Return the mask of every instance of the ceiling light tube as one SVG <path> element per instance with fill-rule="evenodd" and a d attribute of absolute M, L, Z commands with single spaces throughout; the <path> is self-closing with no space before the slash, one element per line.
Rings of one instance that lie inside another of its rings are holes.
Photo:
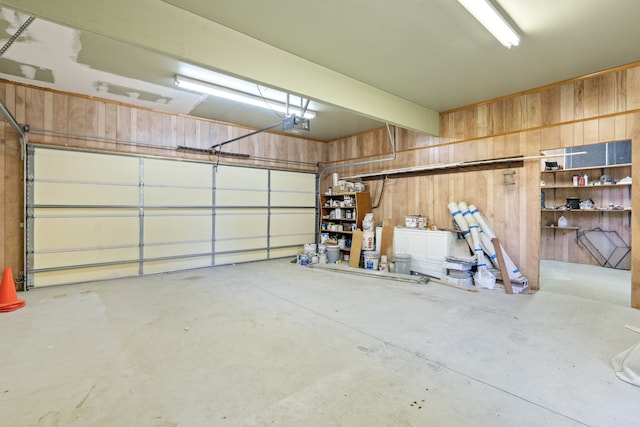
<path fill-rule="evenodd" d="M 498 41 L 508 48 L 519 45 L 520 39 L 518 35 L 488 0 L 458 0 Z"/>
<path fill-rule="evenodd" d="M 271 109 L 286 114 L 294 114 L 300 117 L 301 113 L 299 108 L 294 107 L 290 105 L 287 111 L 287 105 L 277 101 L 252 95 L 214 84 L 186 77 L 179 75 L 175 75 L 175 85 L 181 88 L 210 95 L 266 109 Z M 311 119 L 315 118 L 316 113 L 307 109 L 304 113 L 304 118 Z"/>

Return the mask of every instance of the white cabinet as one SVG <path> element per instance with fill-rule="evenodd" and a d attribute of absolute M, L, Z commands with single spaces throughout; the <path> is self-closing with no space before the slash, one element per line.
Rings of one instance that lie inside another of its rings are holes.
<path fill-rule="evenodd" d="M 446 274 L 446 270 L 444 264 L 446 257 L 450 255 L 453 247 L 456 246 L 456 233 L 445 231 L 437 231 L 416 229 L 412 229 L 401 227 L 395 227 L 394 232 L 394 254 L 406 253 L 411 255 L 411 270 L 420 273 L 428 275 L 442 280 Z"/>

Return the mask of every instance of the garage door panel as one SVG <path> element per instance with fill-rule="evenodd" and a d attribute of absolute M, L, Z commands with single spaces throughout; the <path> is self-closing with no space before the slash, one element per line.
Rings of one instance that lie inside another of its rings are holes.
<path fill-rule="evenodd" d="M 270 246 L 275 248 L 283 246 L 295 246 L 300 248 L 306 243 L 311 243 L 315 241 L 315 234 L 311 233 L 306 234 L 285 235 L 279 236 L 272 236 L 270 240 Z"/>
<path fill-rule="evenodd" d="M 131 263 L 131 264 L 81 268 L 56 271 L 42 272 L 37 272 L 33 274 L 34 286 L 38 287 L 65 284 L 114 279 L 124 277 L 131 277 L 139 275 L 139 263 Z"/>
<path fill-rule="evenodd" d="M 155 159 L 146 158 L 144 161 L 144 184 L 151 186 L 162 185 L 160 186 L 187 187 L 211 187 L 213 176 L 213 166 L 205 163 L 183 162 L 173 160 Z"/>
<path fill-rule="evenodd" d="M 216 224 L 216 239 L 226 239 L 240 237 L 267 236 L 268 224 L 268 210 L 248 210 L 235 210 L 231 211 L 227 210 L 221 211 L 219 209 L 215 220 Z"/>
<path fill-rule="evenodd" d="M 135 217 L 96 217 L 46 218 L 34 218 L 35 233 L 34 240 L 34 251 L 104 247 L 126 245 L 137 245 L 139 240 L 139 219 Z"/>
<path fill-rule="evenodd" d="M 211 256 L 204 256 L 202 257 L 197 257 L 158 261 L 145 261 L 143 269 L 143 274 L 148 274 L 183 270 L 207 267 L 211 267 Z"/>
<path fill-rule="evenodd" d="M 145 260 L 162 257 L 179 256 L 202 254 L 212 254 L 212 241 L 204 241 L 202 242 L 170 243 L 165 244 L 149 245 L 144 245 L 144 256 Z"/>
<path fill-rule="evenodd" d="M 245 251 L 257 249 L 265 249 L 268 245 L 268 241 L 266 236 L 262 237 L 248 238 L 218 239 L 215 243 L 216 253 L 234 251 Z"/>
<path fill-rule="evenodd" d="M 222 207 L 251 206 L 257 206 L 259 207 L 268 205 L 268 190 L 249 190 L 227 189 L 216 189 L 215 199 L 216 205 Z"/>
<path fill-rule="evenodd" d="M 49 252 L 37 253 L 34 262 L 34 269 L 44 269 L 60 267 L 69 267 L 73 266 L 116 262 L 131 261 L 136 261 L 139 257 L 139 246 L 134 247 L 95 249 L 89 249 L 71 250 L 60 252 Z"/>
<path fill-rule="evenodd" d="M 291 247 L 289 248 L 281 248 L 271 249 L 270 252 L 270 258 L 274 259 L 275 258 L 293 257 L 297 256 L 297 254 L 301 252 L 300 248 L 298 247 Z M 309 240 L 309 242 L 313 241 L 314 240 Z"/>
<path fill-rule="evenodd" d="M 212 228 L 212 218 L 210 214 L 203 213 L 199 210 L 191 211 L 173 212 L 155 212 L 145 215 L 144 222 L 144 244 L 157 243 L 183 242 L 188 241 L 203 241 L 211 238 Z"/>
<path fill-rule="evenodd" d="M 131 186 L 102 184 L 41 182 L 34 182 L 34 188 L 35 198 L 34 203 L 37 205 L 93 205 L 136 206 L 139 202 L 139 189 L 137 184 Z"/>
<path fill-rule="evenodd" d="M 260 190 L 267 191 L 268 187 L 269 171 L 264 169 L 230 166 L 223 165 L 218 167 L 215 178 L 216 182 L 216 189 L 234 188 Z"/>
<path fill-rule="evenodd" d="M 260 169 L 226 166 L 220 166 L 216 174 L 216 191 L 215 198 L 217 206 L 268 206 L 268 186 L 269 178 L 267 170 Z"/>
<path fill-rule="evenodd" d="M 315 179 L 315 174 L 280 171 L 271 171 L 271 193 L 270 197 L 272 206 L 301 206 L 314 207 L 316 204 Z"/>
<path fill-rule="evenodd" d="M 279 206 L 285 206 L 289 207 L 294 206 L 299 206 L 314 207 L 316 202 L 316 198 L 315 193 L 302 193 L 282 192 L 272 191 L 271 196 L 271 205 L 276 207 Z"/>
<path fill-rule="evenodd" d="M 307 233 L 311 230 L 314 230 L 315 222 L 315 211 L 304 211 L 288 210 L 286 211 L 277 211 L 272 213 L 271 218 L 271 235 L 299 233 Z"/>
<path fill-rule="evenodd" d="M 226 254 L 216 255 L 215 260 L 215 265 L 224 265 L 245 262 L 267 260 L 269 257 L 268 251 L 262 250 L 263 251 L 242 252 L 244 253 Z"/>
<path fill-rule="evenodd" d="M 144 192 L 144 205 L 147 206 L 212 206 L 212 192 L 211 188 L 179 188 L 157 187 L 145 187 Z"/>
<path fill-rule="evenodd" d="M 34 160 L 34 167 L 36 171 L 38 180 L 54 180 L 88 182 L 127 183 L 137 185 L 139 181 L 139 159 L 135 157 L 116 155 L 101 154 L 64 150 L 38 148 Z"/>

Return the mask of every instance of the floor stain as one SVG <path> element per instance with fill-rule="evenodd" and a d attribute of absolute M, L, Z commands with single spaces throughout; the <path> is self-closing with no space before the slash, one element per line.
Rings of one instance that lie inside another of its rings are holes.
<path fill-rule="evenodd" d="M 96 388 L 95 383 L 92 387 L 81 401 L 76 405 L 76 409 L 78 409 L 82 407 L 91 394 L 95 389 Z"/>
<path fill-rule="evenodd" d="M 182 280 L 186 281 L 189 280 L 189 281 L 201 279 L 205 277 L 206 276 L 200 275 L 193 275 L 195 276 L 191 276 L 183 278 Z"/>

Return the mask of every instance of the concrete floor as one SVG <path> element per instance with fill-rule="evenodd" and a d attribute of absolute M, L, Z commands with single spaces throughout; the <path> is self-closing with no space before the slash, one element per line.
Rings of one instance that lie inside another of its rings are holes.
<path fill-rule="evenodd" d="M 18 295 L 27 301 L 26 308 L 0 315 L 0 426 L 556 426 L 638 426 L 640 389 L 615 378 L 609 358 L 637 343 L 638 335 L 624 329 L 625 324 L 640 326 L 640 311 L 618 304 L 543 290 L 533 295 L 507 295 L 498 289 L 473 293 L 434 283 L 414 284 L 306 268 L 279 260 L 106 282 L 38 289 Z"/>

